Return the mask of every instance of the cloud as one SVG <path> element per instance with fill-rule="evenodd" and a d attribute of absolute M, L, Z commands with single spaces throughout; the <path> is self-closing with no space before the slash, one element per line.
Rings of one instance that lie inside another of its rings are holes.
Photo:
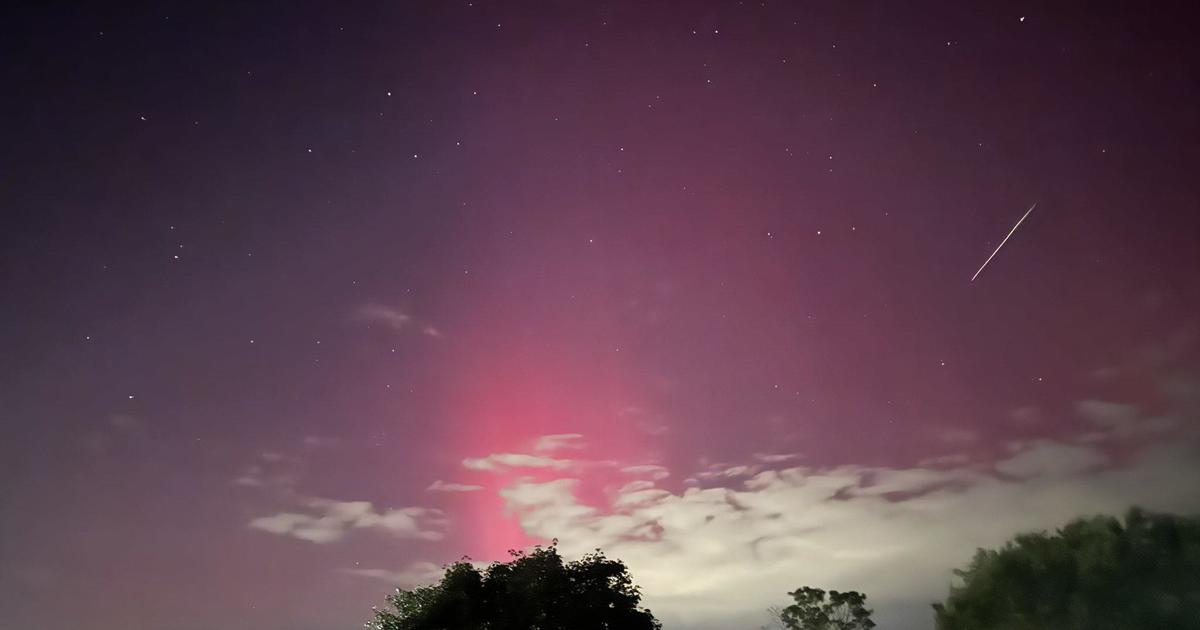
<path fill-rule="evenodd" d="M 1170 417 L 1143 417 L 1136 406 L 1097 400 L 1081 400 L 1076 406 L 1078 412 L 1085 418 L 1113 435 L 1121 437 L 1159 433 L 1169 431 L 1175 427 L 1175 420 Z"/>
<path fill-rule="evenodd" d="M 960 453 L 955 453 L 928 458 L 920 461 L 918 465 L 922 467 L 931 467 L 938 468 L 946 466 L 961 466 L 969 463 L 971 460 L 970 456 Z"/>
<path fill-rule="evenodd" d="M 307 512 L 284 512 L 251 520 L 248 527 L 278 535 L 287 536 L 319 544 L 325 544 L 339 541 L 351 531 L 357 529 L 372 530 L 389 534 L 396 537 L 434 541 L 442 539 L 447 522 L 441 511 L 431 508 L 411 507 L 376 510 L 369 501 L 342 501 L 320 498 L 309 498 L 302 503 Z"/>
<path fill-rule="evenodd" d="M 755 474 L 759 471 L 759 466 L 743 465 L 713 464 L 704 471 L 697 472 L 693 476 L 695 479 L 707 481 L 743 477 Z"/>
<path fill-rule="evenodd" d="M 140 417 L 124 414 L 115 414 L 108 417 L 107 425 L 99 424 L 85 433 L 77 444 L 94 456 L 104 456 L 123 449 L 147 445 L 148 436 L 145 423 Z"/>
<path fill-rule="evenodd" d="M 953 427 L 942 430 L 938 436 L 940 441 L 951 444 L 962 444 L 975 442 L 978 438 L 978 433 L 969 429 Z"/>
<path fill-rule="evenodd" d="M 261 487 L 266 485 L 264 480 L 262 467 L 256 465 L 252 465 L 240 476 L 234 479 L 234 484 L 251 487 Z"/>
<path fill-rule="evenodd" d="M 1027 427 L 1039 424 L 1041 421 L 1040 413 L 1037 407 L 1029 406 L 1014 408 L 1010 413 L 1009 417 L 1013 424 Z"/>
<path fill-rule="evenodd" d="M 766 453 L 755 453 L 752 458 L 759 462 L 768 464 L 775 463 L 781 463 L 799 459 L 801 455 L 793 453 L 774 454 Z"/>
<path fill-rule="evenodd" d="M 648 435 L 655 436 L 661 436 L 670 432 L 670 428 L 661 415 L 649 413 L 646 409 L 635 405 L 629 405 L 619 410 L 617 416 L 624 418 L 632 418 L 637 429 Z"/>
<path fill-rule="evenodd" d="M 307 448 L 313 449 L 330 448 L 336 446 L 339 442 L 336 438 L 324 437 L 322 436 L 310 435 L 303 438 L 303 445 Z"/>
<path fill-rule="evenodd" d="M 1079 474 L 1098 468 L 1106 464 L 1108 459 L 1102 452 L 1093 447 L 1067 444 L 1048 440 L 1038 440 L 1026 447 L 1020 448 L 1016 454 L 1008 459 L 998 462 L 995 467 L 998 472 L 1020 478 L 1037 477 L 1056 478 Z"/>
<path fill-rule="evenodd" d="M 622 468 L 621 472 L 631 475 L 640 476 L 647 476 L 654 480 L 661 480 L 670 476 L 669 470 L 663 466 L 651 464 L 643 464 L 641 465 L 635 465 Z"/>
<path fill-rule="evenodd" d="M 499 453 L 480 458 L 467 458 L 463 460 L 462 464 L 466 469 L 482 471 L 496 471 L 521 468 L 536 468 L 562 470 L 568 469 L 575 465 L 573 461 L 542 456 L 516 453 Z"/>
<path fill-rule="evenodd" d="M 414 332 L 418 331 L 425 336 L 437 339 L 443 336 L 442 330 L 430 323 L 419 321 L 401 309 L 376 303 L 370 303 L 359 308 L 354 315 L 354 319 L 369 326 L 377 324 L 392 330 L 397 333 L 406 332 L 411 328 Z"/>
<path fill-rule="evenodd" d="M 398 309 L 378 304 L 368 304 L 359 309 L 357 315 L 360 320 L 370 323 L 380 323 L 389 327 L 395 330 L 401 330 L 407 326 L 411 320 L 410 316 L 404 312 Z"/>
<path fill-rule="evenodd" d="M 236 485 L 257 488 L 261 488 L 285 492 L 291 489 L 298 481 L 305 464 L 303 458 L 292 457 L 275 451 L 264 451 L 258 455 L 254 463 L 248 466 L 242 474 L 232 482 Z"/>
<path fill-rule="evenodd" d="M 110 417 L 110 423 L 112 427 L 120 431 L 129 432 L 133 432 L 138 431 L 144 428 L 144 423 L 140 418 L 125 414 L 118 414 Z"/>
<path fill-rule="evenodd" d="M 1079 413 L 1087 419 L 1099 425 L 1106 427 L 1112 427 L 1130 424 L 1136 421 L 1138 417 L 1138 410 L 1136 406 L 1097 400 L 1082 400 L 1075 405 Z"/>
<path fill-rule="evenodd" d="M 627 494 L 637 492 L 644 490 L 651 489 L 656 487 L 654 481 L 644 480 L 636 480 L 628 483 L 621 487 L 618 491 L 619 494 Z"/>
<path fill-rule="evenodd" d="M 431 485 L 427 487 L 427 491 L 442 492 L 468 492 L 482 490 L 483 486 L 448 482 L 444 482 L 440 480 L 435 480 Z"/>
<path fill-rule="evenodd" d="M 551 452 L 568 449 L 579 449 L 583 447 L 582 439 L 584 436 L 578 433 L 564 433 L 562 434 L 552 434 L 539 437 L 535 443 L 533 448 L 535 452 Z"/>
<path fill-rule="evenodd" d="M 346 568 L 338 569 L 339 573 L 382 581 L 392 587 L 409 588 L 424 584 L 436 583 L 444 576 L 445 568 L 430 562 L 415 562 L 398 571 L 374 568 Z"/>
<path fill-rule="evenodd" d="M 787 591 L 801 585 L 861 590 L 869 594 L 881 626 L 905 629 L 929 627 L 928 602 L 944 597 L 953 569 L 967 563 L 976 547 L 996 547 L 1019 531 L 1056 527 L 1081 514 L 1122 512 L 1134 503 L 1153 510 L 1188 512 L 1200 508 L 1200 447 L 1195 441 L 1163 441 L 1116 461 L 1099 445 L 1040 440 L 1017 445 L 992 466 L 957 457 L 939 462 L 944 468 L 918 466 L 902 468 L 843 466 L 828 468 L 797 467 L 759 472 L 740 482 L 726 478 L 731 487 L 687 488 L 675 493 L 654 487 L 647 481 L 628 483 L 602 504 L 587 504 L 577 497 L 580 481 L 572 477 L 540 482 L 517 480 L 500 493 L 527 533 L 541 539 L 557 538 L 565 555 L 576 556 L 598 547 L 627 563 L 655 613 L 673 627 L 717 629 L 749 625 L 769 605 L 784 603 Z M 658 474 L 662 466 L 646 465 L 623 468 L 627 474 Z M 723 466 L 723 473 L 739 467 Z"/>

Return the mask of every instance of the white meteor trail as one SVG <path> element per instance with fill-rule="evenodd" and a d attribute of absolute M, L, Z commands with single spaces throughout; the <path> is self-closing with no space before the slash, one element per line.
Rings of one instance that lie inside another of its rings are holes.
<path fill-rule="evenodd" d="M 983 270 L 991 261 L 1024 220 L 1029 216 L 1036 207 L 1037 203 L 1035 202 L 1018 221 L 997 247 L 972 277 L 971 282 L 973 283 Z"/>

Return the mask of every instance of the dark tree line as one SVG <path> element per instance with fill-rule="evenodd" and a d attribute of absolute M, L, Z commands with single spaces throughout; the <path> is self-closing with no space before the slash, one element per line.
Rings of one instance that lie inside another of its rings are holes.
<path fill-rule="evenodd" d="M 649 611 L 640 607 L 640 589 L 634 585 L 624 563 L 607 558 L 598 551 L 573 562 L 564 562 L 554 545 L 528 553 L 513 551 L 508 563 L 495 562 L 481 571 L 465 560 L 449 566 L 440 583 L 408 590 L 398 590 L 387 598 L 391 609 L 376 609 L 374 621 L 367 626 L 380 630 L 658 630 L 661 626 Z"/>
<path fill-rule="evenodd" d="M 963 584 L 953 588 L 945 602 L 934 605 L 937 630 L 1200 630 L 1200 519 L 1151 514 L 1131 509 L 1123 522 L 1110 516 L 1075 520 L 1053 533 L 1024 533 L 998 550 L 979 550 L 968 567 L 956 572 Z"/>
<path fill-rule="evenodd" d="M 1134 509 L 1122 520 L 1110 517 L 1076 519 L 1057 531 L 1021 534 L 998 550 L 979 550 L 967 568 L 955 572 L 960 579 L 944 602 L 933 605 L 936 630 L 1200 630 L 1200 519 L 1149 513 Z M 597 552 L 567 563 L 552 545 L 529 553 L 513 552 L 509 563 L 496 562 L 482 570 L 465 561 L 450 565 L 440 583 L 397 592 L 388 598 L 389 608 L 375 610 L 374 630 L 659 630 L 660 624 L 641 604 L 641 595 L 624 564 Z M 771 611 L 777 626 L 789 630 L 869 630 L 875 626 L 863 593 L 802 587 L 790 593 L 792 604 Z"/>

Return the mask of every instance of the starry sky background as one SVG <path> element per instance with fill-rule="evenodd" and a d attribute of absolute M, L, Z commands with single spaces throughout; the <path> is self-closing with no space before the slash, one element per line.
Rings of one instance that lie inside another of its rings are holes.
<path fill-rule="evenodd" d="M 480 561 L 557 536 L 566 554 L 601 546 L 628 562 L 653 611 L 673 629 L 754 627 L 798 585 L 865 589 L 887 628 L 930 628 L 928 606 L 978 544 L 997 544 L 1016 531 L 1134 504 L 1185 512 L 1200 509 L 1200 206 L 1195 174 L 1200 166 L 1196 22 L 1183 4 L 1114 9 L 1093 3 L 1031 3 L 483 2 L 156 3 L 127 8 L 16 3 L 5 10 L 0 189 L 0 626 L 19 628 L 301 630 L 359 626 L 392 587 L 436 579 L 436 566 L 467 553 Z M 1039 205 L 974 284 L 968 279 L 1031 203 Z"/>

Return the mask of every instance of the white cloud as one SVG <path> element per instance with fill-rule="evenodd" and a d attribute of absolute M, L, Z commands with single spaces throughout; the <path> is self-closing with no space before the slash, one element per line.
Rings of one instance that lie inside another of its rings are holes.
<path fill-rule="evenodd" d="M 776 463 L 781 463 L 795 460 L 800 458 L 800 455 L 795 453 L 783 453 L 779 454 L 763 453 L 755 453 L 753 457 L 756 461 L 769 464 Z"/>
<path fill-rule="evenodd" d="M 427 487 L 427 491 L 444 492 L 468 492 L 482 490 L 483 486 L 448 482 L 444 482 L 440 480 L 435 480 L 431 485 Z"/>
<path fill-rule="evenodd" d="M 399 333 L 406 332 L 411 328 L 414 332 L 417 331 L 426 336 L 437 339 L 443 336 L 442 331 L 431 323 L 419 321 L 401 309 L 376 303 L 372 303 L 361 307 L 355 312 L 354 317 L 357 321 L 371 325 L 378 324 Z"/>
<path fill-rule="evenodd" d="M 369 304 L 360 308 L 358 312 L 358 317 L 363 321 L 370 323 L 378 322 L 396 330 L 401 330 L 408 325 L 411 320 L 410 316 L 404 312 L 398 309 L 378 304 Z"/>
<path fill-rule="evenodd" d="M 270 451 L 260 453 L 254 464 L 249 465 L 241 475 L 233 480 L 235 485 L 287 492 L 299 480 L 299 472 L 304 466 L 302 459 L 287 456 L 281 453 Z"/>
<path fill-rule="evenodd" d="M 252 465 L 240 476 L 233 481 L 237 485 L 252 487 L 261 487 L 266 484 L 262 476 L 263 472 L 261 467 L 257 465 Z"/>
<path fill-rule="evenodd" d="M 1169 431 L 1175 427 L 1175 420 L 1169 416 L 1155 417 L 1143 417 L 1136 406 L 1097 400 L 1084 400 L 1077 403 L 1076 407 L 1080 415 L 1102 428 L 1119 437 L 1154 434 Z"/>
<path fill-rule="evenodd" d="M 535 452 L 544 452 L 548 453 L 568 449 L 578 449 L 583 447 L 582 440 L 584 436 L 578 433 L 565 433 L 561 434 L 555 434 L 540 436 L 535 443 L 533 448 Z"/>
<path fill-rule="evenodd" d="M 378 580 L 383 582 L 393 587 L 406 588 L 411 588 L 419 585 L 435 583 L 443 577 L 445 569 L 439 565 L 429 562 L 415 562 L 397 571 L 374 568 L 348 568 L 338 569 L 339 573 Z"/>
<path fill-rule="evenodd" d="M 636 480 L 628 483 L 623 486 L 618 490 L 618 494 L 624 494 L 636 492 L 657 487 L 653 481 L 643 480 Z"/>
<path fill-rule="evenodd" d="M 996 463 L 996 471 L 1017 477 L 1062 477 L 1082 473 L 1102 466 L 1108 461 L 1104 454 L 1093 447 L 1067 444 L 1048 440 L 1038 440 L 1018 452 L 1010 458 Z"/>
<path fill-rule="evenodd" d="M 319 544 L 331 543 L 340 540 L 351 530 L 360 529 L 380 531 L 397 537 L 427 540 L 440 540 L 444 534 L 446 520 L 440 511 L 432 508 L 414 507 L 396 508 L 379 511 L 368 501 L 342 501 L 320 498 L 309 498 L 302 503 L 307 513 L 285 512 L 253 519 L 249 524 L 251 528 L 279 535 L 288 536 Z"/>
<path fill-rule="evenodd" d="M 1098 447 L 1043 440 L 1024 445 L 994 465 L 1005 477 L 978 466 L 943 469 L 842 467 L 819 469 L 802 467 L 763 471 L 731 488 L 688 488 L 676 493 L 652 487 L 648 482 L 627 484 L 605 505 L 586 505 L 576 497 L 577 480 L 568 478 L 539 483 L 523 479 L 500 491 L 527 533 L 542 539 L 558 538 L 564 555 L 576 556 L 598 547 L 628 564 L 651 609 L 672 628 L 715 628 L 748 627 L 768 605 L 785 603 L 787 591 L 801 585 L 866 591 L 881 626 L 902 629 L 928 628 L 930 621 L 928 603 L 944 597 L 953 569 L 967 562 L 976 548 L 997 546 L 1019 531 L 1056 527 L 1079 514 L 1120 513 L 1135 503 L 1152 510 L 1191 511 L 1200 507 L 1200 453 L 1195 443 L 1178 441 L 1143 451 L 1118 466 Z M 661 470 L 653 465 L 624 468 L 639 474 Z"/>
<path fill-rule="evenodd" d="M 465 458 L 461 464 L 467 469 L 483 471 L 496 471 L 521 468 L 534 468 L 563 470 L 571 468 L 575 463 L 571 460 L 559 459 L 543 456 L 515 453 L 499 453 L 480 458 Z"/>
<path fill-rule="evenodd" d="M 706 470 L 695 473 L 694 478 L 701 480 L 708 481 L 749 476 L 757 473 L 760 467 L 754 466 L 740 465 L 732 466 L 725 464 L 716 464 L 711 466 Z"/>
<path fill-rule="evenodd" d="M 654 480 L 661 480 L 670 476 L 669 470 L 663 466 L 651 464 L 638 465 L 628 466 L 621 469 L 621 472 L 631 475 L 638 476 L 646 476 Z"/>

